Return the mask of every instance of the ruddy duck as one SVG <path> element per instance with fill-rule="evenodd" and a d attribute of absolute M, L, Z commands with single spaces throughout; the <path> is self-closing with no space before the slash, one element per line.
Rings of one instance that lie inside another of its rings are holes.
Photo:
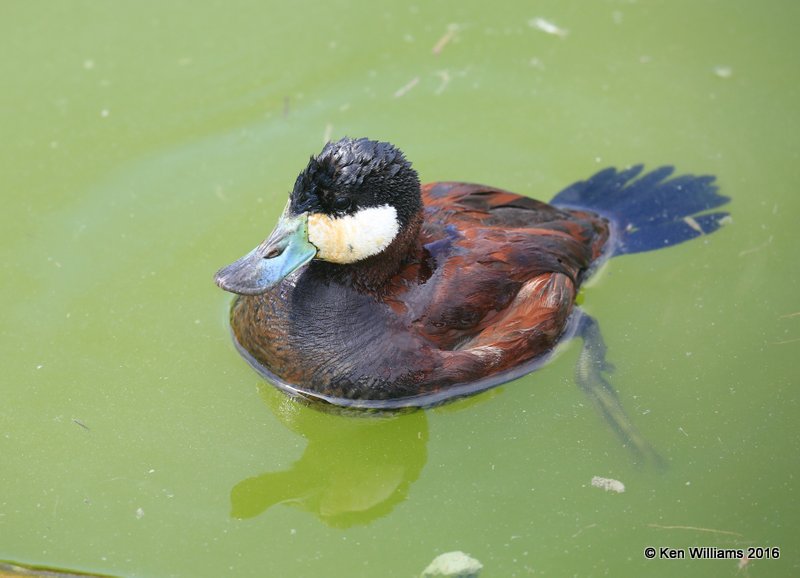
<path fill-rule="evenodd" d="M 712 177 L 685 176 L 668 179 L 673 170 L 667 166 L 640 177 L 641 165 L 622 171 L 607 169 L 562 191 L 549 204 L 492 187 L 454 182 L 438 182 L 421 186 L 416 172 L 400 150 L 386 142 L 348 138 L 326 145 L 298 176 L 285 210 L 271 235 L 253 251 L 215 274 L 218 286 L 239 295 L 231 310 L 231 324 L 238 347 L 253 366 L 274 383 L 292 393 L 344 406 L 381 408 L 430 405 L 506 382 L 534 369 L 562 338 L 579 333 L 585 340 L 577 374 L 579 382 L 591 389 L 606 414 L 621 411 L 604 376 L 604 347 L 595 321 L 574 309 L 579 286 L 598 263 L 611 256 L 669 246 L 718 229 L 725 213 L 695 214 L 724 204 L 728 199 L 717 194 Z"/>

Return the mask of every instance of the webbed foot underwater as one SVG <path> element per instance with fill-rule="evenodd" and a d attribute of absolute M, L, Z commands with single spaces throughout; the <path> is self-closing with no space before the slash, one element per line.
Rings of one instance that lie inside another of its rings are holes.
<path fill-rule="evenodd" d="M 534 370 L 561 340 L 588 326 L 592 334 L 582 333 L 588 354 L 599 351 L 593 371 L 579 369 L 578 376 L 597 381 L 604 364 L 604 347 L 591 347 L 588 338 L 597 333 L 596 324 L 579 323 L 574 301 L 580 285 L 601 260 L 614 256 L 666 247 L 717 230 L 726 212 L 697 214 L 723 205 L 729 199 L 717 194 L 712 177 L 681 176 L 669 179 L 673 169 L 667 167 L 642 175 L 640 166 L 622 171 L 607 169 L 560 192 L 549 204 L 491 187 L 457 182 L 438 182 L 421 186 L 417 174 L 400 150 L 390 144 L 362 139 L 345 139 L 328 145 L 301 171 L 276 229 L 259 247 L 215 275 L 220 288 L 239 294 L 231 310 L 231 323 L 237 344 L 249 362 L 266 377 L 289 392 L 343 406 L 386 408 L 429 405 L 489 388 Z"/>

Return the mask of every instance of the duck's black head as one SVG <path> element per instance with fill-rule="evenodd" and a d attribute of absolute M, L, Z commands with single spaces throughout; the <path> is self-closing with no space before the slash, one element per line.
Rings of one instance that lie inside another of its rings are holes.
<path fill-rule="evenodd" d="M 290 198 L 290 209 L 295 213 L 324 214 L 335 218 L 355 214 L 364 209 L 389 206 L 395 210 L 401 227 L 406 225 L 421 208 L 420 183 L 416 172 L 400 150 L 390 143 L 369 140 L 365 138 L 355 139 L 345 138 L 334 143 L 328 143 L 317 156 L 312 156 L 308 165 L 298 176 Z"/>
<path fill-rule="evenodd" d="M 319 154 L 311 158 L 307 166 L 297 178 L 287 206 L 272 234 L 262 244 L 240 260 L 220 270 L 215 281 L 224 289 L 241 294 L 257 294 L 266 291 L 294 271 L 314 259 L 352 270 L 359 269 L 373 279 L 380 279 L 397 265 L 417 235 L 422 212 L 422 203 L 418 175 L 401 151 L 389 143 L 369 140 L 345 138 L 334 143 L 328 143 Z M 377 270 L 375 275 L 369 275 L 369 268 Z"/>

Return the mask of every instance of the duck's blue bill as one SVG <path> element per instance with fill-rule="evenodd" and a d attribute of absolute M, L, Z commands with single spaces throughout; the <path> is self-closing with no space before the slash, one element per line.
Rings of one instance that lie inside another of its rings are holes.
<path fill-rule="evenodd" d="M 292 215 L 287 207 L 275 228 L 268 238 L 252 251 L 237 261 L 219 270 L 215 276 L 215 281 L 223 290 L 244 295 L 255 295 L 263 293 L 276 285 L 287 276 L 310 261 L 316 254 L 317 248 L 308 241 L 308 214 Z"/>

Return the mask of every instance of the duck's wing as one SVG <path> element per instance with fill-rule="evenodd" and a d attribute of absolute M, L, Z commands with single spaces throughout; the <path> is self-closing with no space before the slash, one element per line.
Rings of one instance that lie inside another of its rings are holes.
<path fill-rule="evenodd" d="M 490 375 L 506 371 L 550 352 L 564 332 L 574 304 L 575 286 L 569 277 L 560 273 L 546 273 L 533 278 L 522 284 L 515 296 L 505 308 L 490 315 L 488 321 L 479 324 L 477 333 L 461 343 L 455 350 L 442 352 L 444 367 L 451 373 L 459 373 L 464 377 L 471 375 L 474 380 L 476 376 Z"/>
<path fill-rule="evenodd" d="M 414 332 L 432 345 L 449 383 L 463 383 L 504 371 L 549 352 L 564 332 L 582 276 L 599 253 L 608 233 L 605 221 L 593 215 L 558 209 L 536 200 L 482 185 L 446 182 L 427 185 L 422 189 L 426 212 L 422 235 L 424 246 L 434 262 L 432 278 L 412 290 L 398 294 L 397 298 L 404 301 L 402 310 L 409 311 Z"/>
<path fill-rule="evenodd" d="M 574 294 L 584 273 L 600 254 L 609 234 L 606 220 L 590 213 L 558 209 L 540 201 L 488 186 L 454 182 L 438 182 L 423 186 L 423 199 L 426 211 L 422 234 L 426 246 L 436 263 L 436 290 L 433 295 L 427 294 L 429 316 L 440 324 L 466 327 L 471 319 L 476 319 L 471 328 L 479 326 L 477 322 L 501 311 L 514 299 L 525 283 L 545 274 L 557 273 L 569 279 Z"/>
<path fill-rule="evenodd" d="M 462 286 L 461 291 L 452 294 L 449 306 L 440 303 L 428 310 L 431 316 L 420 318 L 410 332 L 402 335 L 404 340 L 413 339 L 414 347 L 401 346 L 388 347 L 385 353 L 390 365 L 399 368 L 413 368 L 403 380 L 402 392 L 395 386 L 393 392 L 403 398 L 407 395 L 416 398 L 415 404 L 422 405 L 434 404 L 443 399 L 474 393 L 514 379 L 532 371 L 547 359 L 556 344 L 574 324 L 570 323 L 576 288 L 568 276 L 557 273 L 546 273 L 518 285 L 507 303 L 496 310 L 485 310 L 489 301 L 499 297 L 490 293 L 475 294 L 476 285 Z M 482 309 L 485 315 L 479 319 L 476 314 Z"/>
<path fill-rule="evenodd" d="M 601 254 L 609 236 L 609 222 L 604 218 L 588 211 L 558 208 L 541 201 L 496 188 L 478 184 L 451 182 L 428 183 L 422 187 L 422 195 L 425 208 L 425 219 L 422 234 L 430 239 L 442 239 L 452 235 L 452 228 L 464 229 L 495 229 L 507 231 L 518 229 L 532 236 L 546 234 L 550 231 L 560 232 L 590 249 L 589 261 L 596 260 Z"/>

